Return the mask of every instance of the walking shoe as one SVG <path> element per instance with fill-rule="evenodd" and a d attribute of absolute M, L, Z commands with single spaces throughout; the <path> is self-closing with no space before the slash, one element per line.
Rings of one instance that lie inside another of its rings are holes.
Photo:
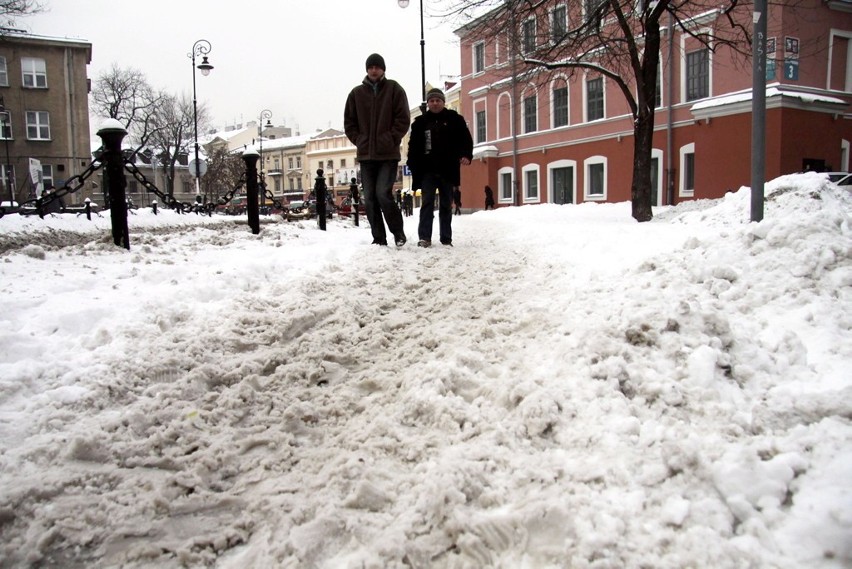
<path fill-rule="evenodd" d="M 404 234 L 401 234 L 395 238 L 395 243 L 397 247 L 401 247 L 404 246 L 407 241 L 407 240 Z"/>
<path fill-rule="evenodd" d="M 422 239 L 418 241 L 418 247 L 420 247 L 427 248 L 431 246 L 431 241 L 429 240 Z"/>
<path fill-rule="evenodd" d="M 373 240 L 371 244 L 375 245 L 386 246 L 387 246 L 387 242 L 385 241 L 383 241 Z"/>
<path fill-rule="evenodd" d="M 442 245 L 451 247 L 453 246 L 452 241 L 442 240 L 441 243 Z"/>

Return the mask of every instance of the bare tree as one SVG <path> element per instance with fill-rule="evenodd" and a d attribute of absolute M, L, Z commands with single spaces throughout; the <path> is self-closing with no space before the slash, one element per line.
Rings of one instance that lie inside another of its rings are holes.
<path fill-rule="evenodd" d="M 245 183 L 246 166 L 240 155 L 232 152 L 223 146 L 211 151 L 209 155 L 209 163 L 207 172 L 202 179 L 202 188 L 208 202 L 214 202 L 239 186 Z"/>
<path fill-rule="evenodd" d="M 528 75 L 558 69 L 570 76 L 579 71 L 598 73 L 617 86 L 632 113 L 634 137 L 634 149 L 631 195 L 633 217 L 640 222 L 652 219 L 651 161 L 661 44 L 666 26 L 688 35 L 713 51 L 728 49 L 745 56 L 749 53 L 750 37 L 748 25 L 751 17 L 752 3 L 736 0 L 642 0 L 568 0 L 568 21 L 576 24 L 572 27 L 538 26 L 534 43 L 520 33 L 510 33 L 510 50 L 525 64 Z M 456 0 L 447 16 L 458 16 L 475 12 L 487 14 L 467 24 L 466 32 L 483 39 L 503 37 L 508 24 L 513 29 L 533 17 L 545 22 L 554 4 L 551 0 Z"/>
<path fill-rule="evenodd" d="M 0 36 L 2 36 L 6 29 L 10 29 L 14 27 L 19 17 L 32 15 L 44 11 L 44 6 L 36 0 L 0 0 Z"/>
<path fill-rule="evenodd" d="M 194 147 L 194 120 L 192 99 L 185 96 L 163 95 L 152 118 L 153 131 L 150 140 L 150 145 L 158 149 L 164 158 L 164 166 L 168 186 L 167 191 L 168 195 L 174 196 L 174 189 L 176 165 L 180 156 L 190 154 L 190 149 Z M 204 130 L 209 122 L 207 107 L 201 104 L 198 108 L 198 120 L 199 130 Z"/>
<path fill-rule="evenodd" d="M 92 112 L 98 116 L 116 119 L 124 125 L 135 147 L 134 153 L 145 147 L 154 133 L 154 119 L 157 114 L 158 105 L 164 98 L 165 94 L 155 92 L 148 82 L 143 72 L 133 68 L 120 68 L 115 62 L 109 69 L 101 73 L 96 80 L 91 94 Z"/>

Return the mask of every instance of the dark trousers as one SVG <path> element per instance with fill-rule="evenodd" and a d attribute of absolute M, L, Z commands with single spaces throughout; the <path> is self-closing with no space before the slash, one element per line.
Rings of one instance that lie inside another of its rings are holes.
<path fill-rule="evenodd" d="M 387 223 L 388 229 L 395 238 L 404 234 L 403 221 L 402 216 L 393 196 L 393 185 L 397 175 L 398 161 L 361 161 L 360 163 L 366 213 L 371 229 L 374 243 L 387 244 L 387 236 L 384 223 Z"/>
<path fill-rule="evenodd" d="M 421 186 L 422 198 L 418 230 L 418 239 L 431 241 L 433 226 L 435 199 L 436 189 L 439 195 L 439 230 L 440 240 L 443 244 L 452 242 L 452 233 L 451 224 L 453 214 L 452 210 L 453 198 L 453 184 L 446 181 L 440 175 L 432 173 L 426 173 L 423 177 Z"/>

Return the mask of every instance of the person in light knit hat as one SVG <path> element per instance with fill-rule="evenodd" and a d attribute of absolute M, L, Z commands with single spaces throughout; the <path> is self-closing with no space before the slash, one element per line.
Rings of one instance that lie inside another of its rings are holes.
<path fill-rule="evenodd" d="M 371 227 L 373 244 L 387 245 L 386 221 L 388 230 L 393 236 L 396 246 L 401 247 L 406 243 L 401 212 L 393 197 L 393 185 L 397 177 L 398 164 L 401 158 L 400 145 L 410 125 L 410 113 L 406 93 L 398 83 L 385 77 L 386 66 L 383 56 L 373 52 L 366 60 L 366 76 L 361 84 L 352 89 L 347 99 L 344 111 L 344 128 L 346 136 L 356 147 L 365 201 L 366 214 Z"/>

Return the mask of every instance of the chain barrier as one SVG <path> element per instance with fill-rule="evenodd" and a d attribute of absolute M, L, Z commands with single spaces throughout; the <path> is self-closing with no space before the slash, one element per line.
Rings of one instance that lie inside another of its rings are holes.
<path fill-rule="evenodd" d="M 276 199 L 272 191 L 270 190 L 264 185 L 264 196 L 269 199 L 278 210 L 282 212 L 283 216 L 287 210 L 283 204 L 280 200 Z"/>
<path fill-rule="evenodd" d="M 125 157 L 124 167 L 147 191 L 156 195 L 167 207 L 177 210 L 182 213 L 212 213 L 217 206 L 227 205 L 245 184 L 246 177 L 244 173 L 234 187 L 214 202 L 209 202 L 203 205 L 180 201 L 158 189 L 153 183 L 149 181 L 134 163 Z M 78 191 L 90 177 L 103 167 L 102 159 L 96 159 L 80 174 L 71 176 L 63 186 L 39 198 L 34 198 L 21 203 L 17 211 L 22 215 L 38 214 L 42 218 L 52 203 Z M 278 208 L 283 211 L 285 209 L 280 201 L 276 199 L 269 189 L 265 189 L 265 195 Z"/>
<path fill-rule="evenodd" d="M 66 196 L 76 192 L 81 188 L 87 179 L 103 166 L 103 162 L 100 159 L 96 159 L 80 174 L 70 177 L 63 186 L 54 190 L 54 191 L 39 198 L 34 198 L 21 203 L 18 210 L 21 215 L 26 215 L 37 214 L 43 218 L 45 211 L 49 211 L 48 206 L 57 200 L 61 200 Z"/>
<path fill-rule="evenodd" d="M 209 214 L 213 212 L 218 205 L 227 205 L 244 184 L 245 178 L 245 174 L 241 177 L 236 186 L 214 202 L 209 202 L 205 204 L 182 202 L 169 195 L 162 192 L 141 173 L 137 166 L 129 161 L 125 161 L 125 169 L 148 191 L 158 196 L 169 208 L 177 210 L 183 213 L 202 213 Z"/>

